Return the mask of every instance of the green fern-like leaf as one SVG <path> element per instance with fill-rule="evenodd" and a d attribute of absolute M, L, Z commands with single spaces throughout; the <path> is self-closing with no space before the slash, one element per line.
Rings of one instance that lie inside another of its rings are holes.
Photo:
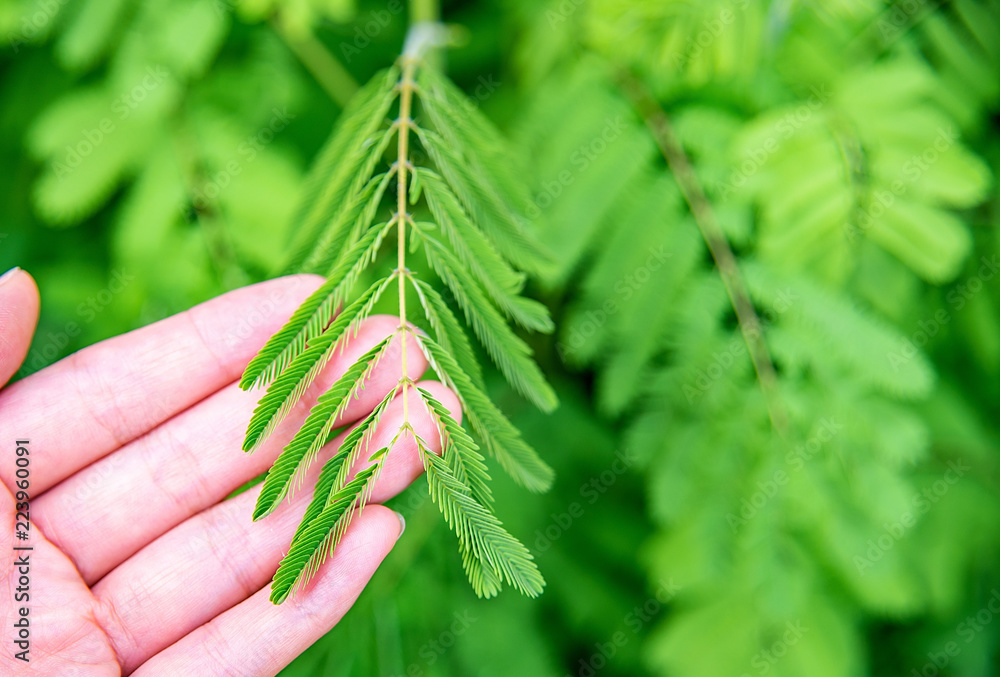
<path fill-rule="evenodd" d="M 268 384 L 305 350 L 306 343 L 321 333 L 329 322 L 337 305 L 342 301 L 362 270 L 376 255 L 380 245 L 391 224 L 387 223 L 369 230 L 344 257 L 340 265 L 329 276 L 326 282 L 309 297 L 295 312 L 290 319 L 265 345 L 246 367 L 239 386 L 244 390 Z"/>
<path fill-rule="evenodd" d="M 535 597 L 542 593 L 544 581 L 527 549 L 504 529 L 501 523 L 489 510 L 476 500 L 448 462 L 428 450 L 424 444 L 420 444 L 421 457 L 424 461 L 430 494 L 462 544 L 465 567 L 478 594 L 487 598 L 496 593 L 495 582 L 503 579 L 527 596 Z"/>
<path fill-rule="evenodd" d="M 487 469 L 476 444 L 452 417 L 446 408 L 427 391 L 419 388 L 420 393 L 439 425 L 439 430 L 443 433 L 442 446 L 442 455 L 445 461 L 453 470 L 458 480 L 470 488 L 472 496 L 482 505 L 489 506 L 493 504 L 493 496 L 488 484 L 489 480 Z"/>
<path fill-rule="evenodd" d="M 285 273 L 298 271 L 311 253 L 324 229 L 335 217 L 344 204 L 351 202 L 352 194 L 365 184 L 359 178 L 365 173 L 360 171 L 372 148 L 377 145 L 372 137 L 383 122 L 396 96 L 395 85 L 398 78 L 398 70 L 394 68 L 375 76 L 354 98 L 341 117 L 341 121 L 324 147 L 305 182 L 303 199 L 293 222 L 295 226 L 295 237 L 291 249 L 292 253 L 284 269 Z M 327 234 L 327 240 L 338 241 L 334 234 Z M 337 223 L 341 230 L 349 224 Z"/>
<path fill-rule="evenodd" d="M 351 260 L 350 250 L 345 246 L 345 242 L 354 241 L 358 233 L 366 233 L 374 221 L 376 212 L 395 172 L 391 171 L 372 177 L 347 208 L 337 215 L 312 254 L 302 266 L 303 271 L 330 275 L 335 266 L 338 262 Z M 342 227 L 350 224 L 351 228 Z"/>
<path fill-rule="evenodd" d="M 383 399 L 361 423 L 353 428 L 340 445 L 336 454 L 324 464 L 315 486 L 313 497 L 294 536 L 293 541 L 306 529 L 311 521 L 320 514 L 329 501 L 331 495 L 343 488 L 347 482 L 346 477 L 349 472 L 374 432 L 394 393 L 390 392 Z"/>
<path fill-rule="evenodd" d="M 370 480 L 375 476 L 378 466 L 374 465 L 360 472 L 355 479 L 331 496 L 327 504 L 322 510 L 293 541 L 290 551 L 282 561 L 275 575 L 270 598 L 273 603 L 283 602 L 295 588 L 303 586 L 314 575 L 323 559 L 334 548 L 333 537 L 337 526 L 348 519 Z"/>
<path fill-rule="evenodd" d="M 421 343 L 429 362 L 438 374 L 458 395 L 472 427 L 483 441 L 490 452 L 515 480 L 530 490 L 538 492 L 546 491 L 550 487 L 554 474 L 552 470 L 523 439 L 519 432 L 462 370 L 453 356 L 432 340 L 424 338 Z"/>
<path fill-rule="evenodd" d="M 326 440 L 335 421 L 358 391 L 366 376 L 371 373 L 390 341 L 388 337 L 362 356 L 320 397 L 302 426 L 282 452 L 266 476 L 254 513 L 254 521 L 271 513 L 281 500 L 298 486 L 305 472 Z"/>
<path fill-rule="evenodd" d="M 536 492 L 549 487 L 553 473 L 484 393 L 482 368 L 458 317 L 436 288 L 406 267 L 406 253 L 421 250 L 460 305 L 463 316 L 514 389 L 546 411 L 556 407 L 556 396 L 532 358 L 531 348 L 506 324 L 508 319 L 529 330 L 551 332 L 553 325 L 544 306 L 521 295 L 526 277 L 514 267 L 535 269 L 544 258 L 523 215 L 528 193 L 509 170 L 501 136 L 446 79 L 423 64 L 421 44 L 435 33 L 417 25 L 398 66 L 376 77 L 348 107 L 311 173 L 297 218 L 291 268 L 326 273 L 327 281 L 309 297 L 248 365 L 240 387 L 267 387 L 249 422 L 243 449 L 256 450 L 315 381 L 336 350 L 352 337 L 390 283 L 399 283 L 400 328 L 363 354 L 316 402 L 265 478 L 253 517 L 262 519 L 296 488 L 326 442 L 336 421 L 367 381 L 395 337 L 402 341 L 400 372 L 408 375 L 406 346 L 412 337 L 445 383 L 456 391 L 468 421 L 488 452 L 519 483 Z M 271 600 L 278 604 L 302 587 L 337 547 L 357 511 L 363 507 L 396 443 L 410 436 L 419 447 L 433 498 L 458 536 L 463 565 L 478 595 L 496 596 L 505 582 L 527 595 L 538 596 L 545 584 L 526 548 L 508 533 L 491 511 L 493 501 L 487 465 L 478 445 L 441 402 L 403 376 L 364 420 L 352 430 L 320 472 L 311 501 L 273 580 Z M 398 235 L 396 268 L 341 309 L 362 273 L 375 262 L 383 239 L 393 227 Z M 402 397 L 404 419 L 391 443 L 373 454 L 365 468 L 356 470 L 391 399 Z M 414 430 L 409 398 L 420 397 L 441 438 L 442 456 L 436 456 Z M 437 339 L 417 335 L 407 322 L 406 291 L 408 280 Z M 392 178 L 398 182 L 393 214 L 385 223 L 373 225 Z M 409 156 L 410 141 L 423 143 L 436 167 L 414 166 Z M 397 155 L 387 172 L 375 173 L 395 138 Z M 434 128 L 418 127 L 411 113 L 420 104 Z M 433 221 L 416 220 L 410 210 L 424 203 Z M 399 118 L 383 130 L 384 119 L 398 99 Z"/>
<path fill-rule="evenodd" d="M 509 317 L 523 327 L 535 331 L 547 333 L 552 331 L 553 325 L 544 306 L 519 295 L 523 287 L 524 276 L 516 273 L 504 262 L 483 235 L 472 223 L 451 191 L 438 176 L 429 170 L 420 168 L 416 173 L 423 185 L 429 206 L 437 222 L 446 233 L 447 237 L 457 256 L 473 273 L 495 304 Z"/>
<path fill-rule="evenodd" d="M 531 358 L 531 349 L 511 331 L 500 314 L 490 302 L 475 279 L 470 275 L 455 254 L 442 242 L 428 233 L 421 231 L 420 236 L 429 263 L 444 281 L 459 303 L 468 321 L 491 357 L 512 386 L 541 409 L 549 412 L 555 407 L 557 400 L 554 393 Z"/>
<path fill-rule="evenodd" d="M 353 517 L 368 500 L 388 449 L 384 447 L 375 452 L 369 460 L 372 464 L 358 471 L 353 479 L 347 478 L 360 456 L 367 449 L 373 434 L 392 397 L 391 391 L 360 424 L 352 430 L 344 440 L 335 456 L 325 464 L 318 479 L 313 497 L 293 537 L 289 552 L 283 559 L 272 583 L 271 601 L 279 603 L 295 590 L 305 585 L 315 574 L 321 564 L 342 539 Z"/>
<path fill-rule="evenodd" d="M 428 152 L 471 212 L 479 216 L 478 222 L 504 256 L 520 268 L 535 271 L 546 261 L 547 257 L 528 230 L 525 217 L 531 204 L 530 196 L 519 181 L 511 175 L 512 157 L 503 151 L 504 144 L 497 131 L 468 100 L 445 79 L 430 69 L 422 69 L 418 80 L 425 111 L 445 143 L 433 143 L 433 137 L 425 134 Z M 460 160 L 456 149 L 465 149 L 464 163 Z"/>
<path fill-rule="evenodd" d="M 352 333 L 370 312 L 372 307 L 394 277 L 389 277 L 378 281 L 338 315 L 336 319 L 297 356 L 271 385 L 260 401 L 252 416 L 244 443 L 244 450 L 253 451 L 263 442 L 312 383 L 330 358 L 339 339 Z"/>
<path fill-rule="evenodd" d="M 436 333 L 437 339 L 446 352 L 453 355 L 461 370 L 469 377 L 471 381 L 482 389 L 483 385 L 482 369 L 478 362 L 469 339 L 459 322 L 438 291 L 434 287 L 414 276 L 413 283 L 426 317 L 432 328 Z"/>

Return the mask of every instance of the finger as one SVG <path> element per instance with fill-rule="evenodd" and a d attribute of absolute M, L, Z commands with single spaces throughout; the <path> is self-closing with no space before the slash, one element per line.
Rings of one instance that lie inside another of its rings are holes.
<path fill-rule="evenodd" d="M 25 512 L 17 497 L 0 485 L 0 522 L 5 526 L 0 532 L 0 578 L 5 593 L 0 596 L 0 618 L 11 630 L 8 649 L 0 652 L 0 675 L 45 675 L 97 677 L 120 674 L 113 650 L 91 614 L 94 600 L 70 562 L 38 531 L 33 523 L 24 519 Z M 72 657 L 68 655 L 67 646 L 74 649 Z"/>
<path fill-rule="evenodd" d="M 104 627 L 124 666 L 134 667 L 269 583 L 312 497 L 312 488 L 321 464 L 316 464 L 306 479 L 305 488 L 261 522 L 250 521 L 259 486 L 193 517 L 137 553 L 94 586 L 93 591 L 99 602 Z M 389 454 L 373 492 L 373 501 L 385 501 L 400 492 L 422 472 L 422 464 L 412 437 L 399 440 Z M 390 443 L 402 421 L 402 404 L 398 395 L 384 414 L 368 448 L 375 449 Z M 434 450 L 440 449 L 436 425 L 426 412 L 411 406 L 414 429 Z M 439 383 L 421 383 L 455 414 L 460 413 L 457 398 Z M 328 458 L 346 436 L 346 432 L 324 450 L 323 457 Z"/>
<path fill-rule="evenodd" d="M 322 282 L 318 276 L 292 276 L 239 289 L 159 322 L 87 348 L 0 391 L 0 439 L 11 439 L 16 435 L 30 435 L 38 450 L 33 465 L 32 482 L 41 492 L 237 379 L 247 362 L 308 294 Z M 0 478 L 10 488 L 10 468 L 0 466 Z"/>
<path fill-rule="evenodd" d="M 322 374 L 265 444 L 251 455 L 243 452 L 241 446 L 246 428 L 260 392 L 242 392 L 235 383 L 226 388 L 44 493 L 33 502 L 33 513 L 44 533 L 73 559 L 85 580 L 91 584 L 137 551 L 186 518 L 222 500 L 236 488 L 268 470 L 279 453 L 301 425 L 319 394 L 345 373 L 356 360 L 398 329 L 399 318 L 384 315 L 368 318 L 342 350 L 338 349 Z M 352 399 L 336 427 L 366 416 L 399 382 L 402 371 L 399 356 L 402 337 L 395 337 L 357 399 Z M 408 377 L 419 378 L 427 365 L 413 338 L 408 336 Z"/>
<path fill-rule="evenodd" d="M 108 635 L 124 665 L 135 666 L 225 610 L 247 598 L 270 581 L 312 497 L 312 488 L 321 464 L 317 463 L 309 474 L 301 491 L 261 522 L 250 521 L 260 486 L 193 517 L 142 550 L 94 585 L 94 594 L 100 603 Z M 372 494 L 373 501 L 385 501 L 403 490 L 424 470 L 411 436 L 394 445 Z M 374 449 L 389 444 L 402 422 L 402 403 L 398 396 L 387 409 L 368 447 Z M 436 425 L 425 412 L 413 411 L 413 427 L 434 451 L 440 447 Z M 454 412 L 460 412 L 457 397 L 438 383 L 421 383 Z M 321 454 L 327 459 L 346 436 L 346 431 Z"/>
<path fill-rule="evenodd" d="M 384 503 L 404 490 L 425 471 L 419 450 L 412 436 L 406 435 L 392 447 L 389 460 L 383 465 L 373 489 L 370 500 L 375 503 Z M 416 392 L 411 388 L 409 392 L 409 416 L 415 431 L 434 453 L 439 453 L 441 448 L 437 421 L 423 404 Z M 385 412 L 369 445 L 371 452 L 389 445 L 404 422 L 402 399 L 398 393 Z M 421 381 L 416 386 L 429 392 L 448 409 L 452 417 L 459 423 L 462 419 L 461 404 L 452 390 L 437 381 Z M 363 453 L 353 470 L 353 475 L 370 464 Z"/>
<path fill-rule="evenodd" d="M 37 323 L 39 312 L 39 297 L 37 288 L 31 276 L 19 268 L 15 268 L 0 277 L 0 386 L 4 385 L 18 370 L 27 354 Z M 14 439 L 10 435 L 1 439 Z"/>
<path fill-rule="evenodd" d="M 260 590 L 244 601 L 193 631 L 143 664 L 134 675 L 185 675 L 190 677 L 225 675 L 274 675 L 335 625 L 353 604 L 400 534 L 401 526 L 395 514 L 387 508 L 372 505 L 361 512 L 352 524 L 336 552 L 320 571 L 305 593 L 280 605 L 270 603 L 268 589 Z"/>

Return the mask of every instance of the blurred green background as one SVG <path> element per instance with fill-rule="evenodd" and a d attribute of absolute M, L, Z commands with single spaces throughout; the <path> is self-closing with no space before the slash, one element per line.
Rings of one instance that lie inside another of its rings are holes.
<path fill-rule="evenodd" d="M 463 575 L 452 538 L 419 482 L 394 503 L 408 517 L 408 531 L 345 621 L 286 670 L 288 675 L 471 675 L 744 677 L 754 675 L 969 677 L 1000 674 L 1000 478 L 998 474 L 1000 403 L 1000 196 L 995 178 L 1000 157 L 1000 3 L 993 0 L 699 0 L 495 0 L 444 3 L 441 12 L 462 42 L 443 56 L 447 72 L 509 136 L 533 196 L 538 230 L 554 262 L 530 292 L 551 306 L 558 333 L 530 339 L 563 401 L 552 417 L 533 412 L 496 381 L 494 395 L 559 475 L 552 492 L 529 496 L 496 472 L 499 516 L 535 553 L 549 586 L 541 599 L 476 600 Z M 1 0 L 0 5 L 0 271 L 17 264 L 34 274 L 42 291 L 42 321 L 21 377 L 87 345 L 174 313 L 230 289 L 264 278 L 278 265 L 303 175 L 355 87 L 394 59 L 406 34 L 407 11 L 402 0 Z M 736 257 L 774 370 L 764 397 L 730 300 L 702 235 L 713 223 Z M 646 123 L 661 109 L 708 200 L 693 213 Z M 655 106 L 636 106 L 634 83 L 646 90 Z"/>

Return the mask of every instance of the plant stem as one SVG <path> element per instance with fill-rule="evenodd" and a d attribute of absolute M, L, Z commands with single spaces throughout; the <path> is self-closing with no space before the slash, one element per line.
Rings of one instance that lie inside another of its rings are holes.
<path fill-rule="evenodd" d="M 237 288 L 247 284 L 246 272 L 239 264 L 229 232 L 226 227 L 225 218 L 218 205 L 198 205 L 198 196 L 204 196 L 203 185 L 207 180 L 208 169 L 204 165 L 204 161 L 199 155 L 197 142 L 192 136 L 189 124 L 182 116 L 173 116 L 173 132 L 170 136 L 182 172 L 186 192 L 194 212 L 194 217 L 202 232 L 210 258 L 219 280 L 225 288 Z"/>
<path fill-rule="evenodd" d="M 439 20 L 440 16 L 439 0 L 410 0 L 409 5 L 409 12 L 411 25 L 422 22 L 435 22 Z"/>
<path fill-rule="evenodd" d="M 280 36 L 335 103 L 343 109 L 359 88 L 358 83 L 342 64 L 331 54 L 321 42 L 311 35 L 297 36 L 288 31 L 280 17 L 276 15 L 271 22 Z"/>
<path fill-rule="evenodd" d="M 432 47 L 440 42 L 444 28 L 436 22 L 415 21 L 409 30 L 400 62 L 403 68 L 399 85 L 400 100 L 397 159 L 397 266 L 399 273 L 399 299 L 400 333 L 402 340 L 401 352 L 403 419 L 401 430 L 413 432 L 409 422 L 407 342 L 408 327 L 407 322 L 405 285 L 408 274 L 406 267 L 406 226 L 410 216 L 407 212 L 407 172 L 409 168 L 409 133 L 413 124 L 411 112 L 415 81 L 415 72 L 420 61 Z M 417 0 L 410 6 L 413 12 L 421 12 L 436 8 L 437 3 Z"/>
<path fill-rule="evenodd" d="M 407 353 L 407 326 L 405 285 L 406 279 L 406 228 L 408 216 L 407 211 L 407 180 L 409 133 L 411 125 L 411 112 L 415 70 L 417 63 L 416 58 L 403 54 L 403 71 L 400 83 L 400 104 L 397 161 L 397 227 L 398 231 L 397 264 L 399 275 L 399 298 L 400 334 L 402 342 L 401 353 L 403 416 L 403 430 L 408 429 L 409 423 Z"/>
<path fill-rule="evenodd" d="M 628 72 L 620 71 L 619 78 L 622 89 L 644 119 L 676 179 L 679 186 L 715 262 L 734 310 L 763 394 L 773 426 L 780 436 L 784 437 L 787 429 L 787 416 L 779 395 L 775 369 L 763 336 L 762 326 L 740 272 L 734 255 L 688 158 L 676 135 L 670 122 L 664 111 L 639 80 Z"/>

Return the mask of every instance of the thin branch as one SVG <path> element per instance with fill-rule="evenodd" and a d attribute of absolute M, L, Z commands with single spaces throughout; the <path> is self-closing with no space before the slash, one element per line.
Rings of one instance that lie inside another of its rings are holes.
<path fill-rule="evenodd" d="M 716 265 L 735 312 L 745 342 L 766 402 L 772 423 L 779 434 L 784 437 L 789 422 L 779 394 L 775 369 L 763 335 L 762 325 L 751 300 L 733 252 L 685 152 L 676 135 L 668 117 L 658 103 L 636 77 L 626 71 L 620 71 L 618 77 L 622 90 L 631 101 L 647 125 L 675 177 Z"/>
<path fill-rule="evenodd" d="M 359 88 L 359 84 L 347 70 L 329 51 L 322 43 L 310 34 L 302 35 L 294 34 L 288 30 L 280 16 L 275 16 L 270 20 L 276 31 L 334 102 L 343 109 Z"/>
<path fill-rule="evenodd" d="M 247 276 L 236 255 L 233 242 L 225 223 L 225 218 L 220 205 L 207 205 L 204 187 L 208 179 L 203 159 L 198 152 L 198 146 L 185 119 L 176 115 L 173 121 L 173 131 L 170 136 L 183 181 L 187 198 L 203 237 L 209 256 L 219 280 L 227 288 L 236 288 L 247 284 Z"/>
<path fill-rule="evenodd" d="M 409 5 L 410 20 L 411 24 L 415 24 L 425 22 L 437 22 L 440 18 L 440 9 L 438 0 L 410 0 Z"/>
<path fill-rule="evenodd" d="M 410 425 L 408 394 L 409 390 L 407 344 L 406 336 L 407 324 L 405 280 L 407 271 L 406 264 L 406 224 L 411 218 L 407 211 L 407 170 L 412 166 L 409 160 L 409 131 L 415 127 L 411 112 L 414 92 L 416 88 L 415 75 L 420 59 L 441 40 L 442 25 L 432 22 L 418 22 L 411 24 L 400 61 L 403 69 L 398 86 L 400 90 L 400 104 L 398 124 L 397 175 L 397 269 L 399 273 L 399 312 L 402 341 L 401 354 L 401 378 L 399 383 L 402 389 L 403 417 L 401 431 L 413 431 Z M 428 3 L 419 3 L 426 11 Z M 412 9 L 417 12 L 418 7 Z"/>
<path fill-rule="evenodd" d="M 399 306 L 400 328 L 405 329 L 407 325 L 405 282 L 406 262 L 406 225 L 409 218 L 407 211 L 407 181 L 409 132 L 412 126 L 411 111 L 413 94 L 415 86 L 414 76 L 418 60 L 411 55 L 403 53 L 403 71 L 400 82 L 400 108 L 398 124 L 397 179 L 397 227 L 398 231 L 397 252 L 397 267 L 399 274 Z M 401 378 L 403 409 L 403 422 L 400 430 L 406 430 L 409 426 L 409 412 L 407 374 L 407 335 L 401 331 Z"/>

